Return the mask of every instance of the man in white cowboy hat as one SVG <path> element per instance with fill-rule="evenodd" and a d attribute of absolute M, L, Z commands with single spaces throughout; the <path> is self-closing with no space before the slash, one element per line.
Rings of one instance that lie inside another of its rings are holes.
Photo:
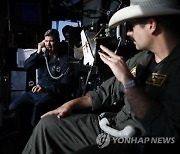
<path fill-rule="evenodd" d="M 83 96 L 70 101 L 64 104 L 58 108 L 43 115 L 42 118 L 34 130 L 32 135 L 23 151 L 24 154 L 31 153 L 71 153 L 79 151 L 83 153 L 93 152 L 88 148 L 84 152 L 83 149 L 89 146 L 95 146 L 96 150 L 92 153 L 108 151 L 112 153 L 129 152 L 139 151 L 138 144 L 120 144 L 113 146 L 115 140 L 107 141 L 116 137 L 120 137 L 120 133 L 124 138 L 128 133 L 132 143 L 138 143 L 138 139 L 142 139 L 139 143 L 151 143 L 155 140 L 160 141 L 157 143 L 163 143 L 164 139 L 169 139 L 168 143 L 173 144 L 179 140 L 180 134 L 180 57 L 180 44 L 179 25 L 176 23 L 179 18 L 180 11 L 177 6 L 178 0 L 130 0 L 130 6 L 123 8 L 115 13 L 111 18 L 109 22 L 110 29 L 125 22 L 130 28 L 127 33 L 134 43 L 137 49 L 142 51 L 125 62 L 123 57 L 117 55 L 112 51 L 101 45 L 100 48 L 104 51 L 99 53 L 100 57 L 104 63 L 110 67 L 115 76 L 103 83 L 97 90 L 88 92 Z M 69 114 L 75 109 L 80 109 L 91 108 L 94 110 L 111 106 L 120 103 L 119 112 L 108 114 L 106 113 L 99 116 L 95 114 Z M 104 132 L 111 135 L 104 138 L 98 135 Z M 136 141 L 134 136 L 138 137 Z M 123 145 L 127 145 L 126 149 Z M 108 126 L 105 125 L 107 121 Z M 127 128 L 128 124 L 131 126 Z M 112 129 L 113 126 L 116 130 Z"/>

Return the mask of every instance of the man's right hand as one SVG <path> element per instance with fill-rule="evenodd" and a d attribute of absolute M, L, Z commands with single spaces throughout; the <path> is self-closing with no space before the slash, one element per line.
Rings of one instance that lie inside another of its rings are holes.
<path fill-rule="evenodd" d="M 69 101 L 63 104 L 63 105 L 56 109 L 48 112 L 41 116 L 41 118 L 42 118 L 48 115 L 53 115 L 53 114 L 57 116 L 59 118 L 65 117 L 71 114 L 72 110 L 75 109 L 83 109 L 92 107 L 92 102 L 90 97 L 88 96 L 84 96 L 77 98 Z"/>
<path fill-rule="evenodd" d="M 42 118 L 48 115 L 53 115 L 53 114 L 57 116 L 59 118 L 65 117 L 71 114 L 72 108 L 70 104 L 72 103 L 68 102 L 64 104 L 58 108 L 54 110 L 48 112 L 42 115 L 41 118 Z"/>
<path fill-rule="evenodd" d="M 39 54 L 42 50 L 43 47 L 45 47 L 45 40 L 41 41 L 43 42 L 38 43 L 38 48 L 37 53 Z"/>

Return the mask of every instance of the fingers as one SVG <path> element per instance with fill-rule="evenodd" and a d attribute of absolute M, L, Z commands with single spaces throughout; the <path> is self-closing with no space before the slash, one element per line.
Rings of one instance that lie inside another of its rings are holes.
<path fill-rule="evenodd" d="M 49 115 L 57 114 L 56 110 L 51 110 L 53 111 L 50 111 L 42 115 L 41 118 L 42 118 Z"/>
<path fill-rule="evenodd" d="M 44 40 L 41 42 L 37 44 L 40 45 L 42 47 L 46 46 L 45 45 L 45 40 Z"/>
<path fill-rule="evenodd" d="M 57 114 L 57 118 L 59 118 L 64 117 L 64 113 L 62 112 L 61 112 Z"/>
<path fill-rule="evenodd" d="M 108 56 L 104 54 L 99 52 L 99 54 L 101 59 L 104 63 L 109 65 L 111 61 L 111 58 Z"/>
<path fill-rule="evenodd" d="M 100 45 L 100 48 L 106 53 L 108 57 L 113 58 L 117 58 L 118 56 L 113 52 L 104 46 L 102 45 Z M 104 53 L 104 55 L 105 55 L 105 54 Z"/>
<path fill-rule="evenodd" d="M 61 118 L 65 116 L 66 114 L 66 113 L 62 111 L 58 111 L 58 109 L 54 110 L 53 110 L 46 113 L 41 116 L 41 118 L 45 118 L 44 117 L 49 115 L 53 115 L 53 114 L 57 116 L 57 118 Z"/>
<path fill-rule="evenodd" d="M 45 47 L 45 40 L 41 41 L 43 42 L 38 43 L 38 48 L 37 53 L 40 53 L 42 48 Z"/>
<path fill-rule="evenodd" d="M 42 115 L 41 118 L 42 118 L 48 115 L 52 115 L 51 114 L 50 112 L 52 111 L 48 112 Z"/>
<path fill-rule="evenodd" d="M 100 45 L 100 48 L 104 51 L 102 52 L 98 52 L 102 61 L 107 64 L 108 64 L 108 65 L 112 63 L 110 62 L 117 63 L 119 61 L 124 62 L 124 58 L 121 56 L 116 55 L 116 54 L 104 46 L 102 45 Z"/>
<path fill-rule="evenodd" d="M 42 89 L 43 88 L 39 85 L 37 85 L 33 87 L 32 90 L 33 93 L 38 92 L 40 92 Z"/>
<path fill-rule="evenodd" d="M 67 116 L 71 114 L 71 109 L 69 104 L 67 103 L 64 104 L 56 109 L 48 112 L 42 115 L 41 118 L 42 118 L 48 115 L 56 115 L 58 119 L 59 118 L 62 118 Z"/>
<path fill-rule="evenodd" d="M 35 93 L 36 91 L 36 86 L 35 86 L 32 88 L 32 92 Z"/>

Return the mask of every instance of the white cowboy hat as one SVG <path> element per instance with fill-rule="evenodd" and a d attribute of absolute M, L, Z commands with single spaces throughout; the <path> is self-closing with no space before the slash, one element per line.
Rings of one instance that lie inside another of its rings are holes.
<path fill-rule="evenodd" d="M 109 22 L 109 27 L 112 28 L 116 27 L 116 26 L 121 24 L 132 19 L 137 18 L 160 15 L 167 15 L 180 14 L 180 10 L 178 7 L 178 0 L 130 0 L 130 6 L 126 7 L 123 8 L 117 11 L 111 18 Z"/>

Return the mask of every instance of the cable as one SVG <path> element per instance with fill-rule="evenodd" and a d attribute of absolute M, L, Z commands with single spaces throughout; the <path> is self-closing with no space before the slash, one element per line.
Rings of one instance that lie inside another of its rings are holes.
<path fill-rule="evenodd" d="M 47 58 L 48 57 L 44 56 L 46 64 L 47 69 L 49 74 L 51 77 L 52 78 L 57 80 L 58 79 L 59 79 L 68 72 L 69 68 L 68 66 L 67 70 L 65 71 L 66 72 L 59 75 L 60 76 L 55 77 L 51 74 L 48 64 Z"/>
<path fill-rule="evenodd" d="M 121 37 L 118 38 L 119 42 L 118 40 L 118 45 L 114 53 L 116 54 L 121 43 Z"/>
<path fill-rule="evenodd" d="M 90 77 L 92 70 L 93 66 L 94 65 L 90 66 L 90 69 L 87 76 L 85 84 L 83 90 L 83 95 L 82 93 L 83 97 L 86 91 L 86 88 Z"/>

